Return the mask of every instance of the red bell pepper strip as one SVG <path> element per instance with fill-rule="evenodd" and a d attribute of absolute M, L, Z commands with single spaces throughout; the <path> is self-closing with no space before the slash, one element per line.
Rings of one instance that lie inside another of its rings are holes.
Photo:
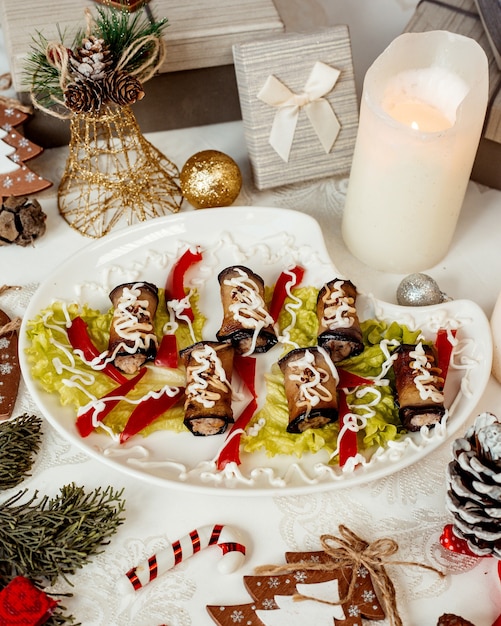
<path fill-rule="evenodd" d="M 338 367 L 337 370 L 339 378 L 338 388 L 352 388 L 361 385 L 370 385 L 375 383 L 372 379 L 365 378 L 353 373 L 347 371 L 343 369 Z"/>
<path fill-rule="evenodd" d="M 153 363 L 157 366 L 171 368 L 177 368 L 179 360 L 176 335 L 172 333 L 168 334 L 165 334 L 162 338 Z"/>
<path fill-rule="evenodd" d="M 217 459 L 217 468 L 221 471 L 228 463 L 233 462 L 239 465 L 240 461 L 239 453 L 240 449 L 241 433 L 233 434 L 237 429 L 245 429 L 257 409 L 257 398 L 255 382 L 256 364 L 256 357 L 245 357 L 239 354 L 235 354 L 233 363 L 236 371 L 247 388 L 252 395 L 252 398 L 243 410 L 230 430 L 227 436 L 227 442 L 220 452 Z"/>
<path fill-rule="evenodd" d="M 233 363 L 235 370 L 253 397 L 256 398 L 255 378 L 256 368 L 256 357 L 251 357 L 243 356 L 238 353 L 235 353 Z"/>
<path fill-rule="evenodd" d="M 441 375 L 445 382 L 447 376 L 453 348 L 453 344 L 450 340 L 449 332 L 455 338 L 458 331 L 454 329 L 450 331 L 446 329 L 439 329 L 437 333 L 435 344 L 438 356 L 438 366 L 441 370 Z"/>
<path fill-rule="evenodd" d="M 242 412 L 231 428 L 227 436 L 227 442 L 219 453 L 217 460 L 217 468 L 220 470 L 224 468 L 227 464 L 233 462 L 239 465 L 240 463 L 240 449 L 241 433 L 239 433 L 232 435 L 237 429 L 245 429 L 257 409 L 257 400 L 253 397 L 243 410 Z"/>
<path fill-rule="evenodd" d="M 175 405 L 184 392 L 184 388 L 180 387 L 172 396 L 165 392 L 158 396 L 154 395 L 147 398 L 137 405 L 126 424 L 120 436 L 120 444 L 124 443 L 130 438 L 138 433 L 152 423 L 158 417 Z"/>
<path fill-rule="evenodd" d="M 269 311 L 271 316 L 275 322 L 277 321 L 288 293 L 286 292 L 291 289 L 291 288 L 300 284 L 303 278 L 305 270 L 301 266 L 296 266 L 291 269 L 281 273 L 275 285 Z"/>
<path fill-rule="evenodd" d="M 180 301 L 186 297 L 185 288 L 185 275 L 189 268 L 203 259 L 200 247 L 196 247 L 195 253 L 190 249 L 186 250 L 173 266 L 167 278 L 165 286 L 165 298 L 166 302 L 173 300 Z M 177 317 L 182 315 L 187 317 L 193 322 L 194 316 L 192 309 L 188 306 L 181 311 L 176 313 Z"/>
<path fill-rule="evenodd" d="M 89 362 L 99 358 L 101 354 L 90 338 L 87 323 L 81 317 L 77 316 L 72 320 L 71 324 L 67 330 L 67 335 L 73 350 L 77 350 L 81 352 L 85 360 Z M 120 384 L 127 383 L 128 379 L 112 364 L 108 362 L 101 371 Z"/>
<path fill-rule="evenodd" d="M 130 379 L 125 379 L 126 382 L 115 388 L 104 396 L 101 400 L 105 400 L 110 397 L 117 398 L 104 403 L 104 407 L 96 416 L 97 420 L 101 422 L 112 410 L 120 401 L 122 397 L 127 395 L 135 386 L 139 382 L 146 372 L 146 368 L 141 368 L 136 376 Z M 81 436 L 85 437 L 91 434 L 95 427 L 94 420 L 95 407 L 92 407 L 77 417 L 76 428 Z"/>
<path fill-rule="evenodd" d="M 346 429 L 339 441 L 339 464 L 342 468 L 349 458 L 356 456 L 358 450 L 357 437 L 357 433 L 350 429 Z M 347 403 L 346 396 L 343 392 L 340 392 L 338 400 L 338 412 L 340 429 L 342 429 L 344 425 L 345 417 L 349 412 L 349 408 Z"/>

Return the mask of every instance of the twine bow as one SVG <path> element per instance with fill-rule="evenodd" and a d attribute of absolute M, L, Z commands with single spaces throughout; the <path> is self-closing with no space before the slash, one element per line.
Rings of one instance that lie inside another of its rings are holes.
<path fill-rule="evenodd" d="M 340 124 L 329 102 L 323 97 L 334 88 L 341 71 L 321 62 L 316 62 L 306 82 L 303 93 L 295 94 L 277 78 L 271 74 L 266 80 L 257 97 L 270 106 L 277 107 L 270 134 L 269 143 L 284 161 L 288 162 L 300 110 L 304 109 L 326 153 L 329 153 L 339 133 Z"/>
<path fill-rule="evenodd" d="M 344 525 L 339 525 L 340 537 L 325 534 L 320 537 L 323 550 L 332 558 L 332 562 L 314 562 L 304 561 L 275 566 L 263 566 L 255 569 L 259 574 L 268 574 L 295 571 L 299 569 L 322 571 L 338 570 L 344 567 L 351 569 L 351 576 L 346 594 L 337 601 L 328 601 L 302 594 L 295 594 L 294 599 L 299 600 L 312 600 L 326 604 L 339 605 L 347 603 L 353 596 L 357 583 L 357 576 L 360 568 L 364 567 L 370 574 L 374 587 L 378 593 L 387 617 L 391 626 L 404 626 L 398 611 L 394 586 L 386 570 L 385 565 L 404 565 L 417 566 L 432 571 L 442 577 L 443 573 L 434 567 L 412 561 L 396 561 L 388 559 L 399 550 L 397 542 L 389 538 L 382 538 L 370 543 L 361 538 Z"/>

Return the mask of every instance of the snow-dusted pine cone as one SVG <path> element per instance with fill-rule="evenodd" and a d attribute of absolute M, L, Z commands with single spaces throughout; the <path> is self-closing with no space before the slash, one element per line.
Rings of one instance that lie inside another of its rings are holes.
<path fill-rule="evenodd" d="M 122 106 L 133 104 L 144 97 L 144 93 L 141 82 L 136 78 L 124 71 L 116 71 L 107 75 L 105 82 L 105 86 L 107 95 L 110 100 Z"/>
<path fill-rule="evenodd" d="M 80 47 L 76 49 L 70 58 L 70 62 L 75 78 L 84 80 L 99 81 L 104 79 L 112 62 L 111 53 L 108 46 L 103 40 L 92 35 L 83 39 Z"/>
<path fill-rule="evenodd" d="M 454 516 L 453 530 L 457 536 L 466 540 L 471 551 L 480 556 L 491 555 L 501 559 L 501 423 L 496 416 L 490 413 L 484 413 L 478 416 L 474 424 L 466 433 L 464 437 L 455 440 L 452 449 L 454 459 L 449 464 L 447 472 L 449 487 L 446 500 L 447 507 Z"/>

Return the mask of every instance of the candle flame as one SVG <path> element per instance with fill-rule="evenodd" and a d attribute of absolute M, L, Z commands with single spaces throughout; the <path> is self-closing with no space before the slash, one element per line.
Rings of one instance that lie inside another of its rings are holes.
<path fill-rule="evenodd" d="M 411 124 L 411 128 L 415 130 L 419 130 L 419 125 L 416 121 L 412 121 Z"/>

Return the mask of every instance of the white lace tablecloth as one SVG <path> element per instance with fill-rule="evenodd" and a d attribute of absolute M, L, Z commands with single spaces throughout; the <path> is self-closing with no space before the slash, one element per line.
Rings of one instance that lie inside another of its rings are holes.
<path fill-rule="evenodd" d="M 285 551 L 318 549 L 320 534 L 338 534 L 338 524 L 344 524 L 369 541 L 388 535 L 399 543 L 398 559 L 418 561 L 446 569 L 449 575 L 443 579 L 415 567 L 390 567 L 397 592 L 399 607 L 405 626 L 433 625 L 443 612 L 456 612 L 479 626 L 490 626 L 501 611 L 501 589 L 493 560 L 470 559 L 445 552 L 439 545 L 439 536 L 445 523 L 451 521 L 445 507 L 445 468 L 451 457 L 450 440 L 417 464 L 392 475 L 359 487 L 298 496 L 268 496 L 244 497 L 208 495 L 155 486 L 123 474 L 91 458 L 73 446 L 47 425 L 43 447 L 37 458 L 33 474 L 23 485 L 52 495 L 70 481 L 90 487 L 111 484 L 126 491 L 126 520 L 104 552 L 72 577 L 74 595 L 64 603 L 83 624 L 99 626 L 159 626 L 201 626 L 212 622 L 205 609 L 207 604 L 236 604 L 250 601 L 241 579 L 258 565 L 283 563 Z M 244 186 L 236 204 L 281 207 L 308 212 L 320 222 L 334 264 L 363 291 L 392 302 L 402 276 L 371 271 L 347 253 L 341 238 L 339 227 L 347 180 L 340 178 L 257 193 L 252 186 L 241 122 L 154 134 L 147 137 L 181 167 L 189 155 L 206 148 L 223 150 L 237 160 L 244 175 Z M 489 316 L 501 286 L 498 225 L 501 208 L 501 192 L 470 184 L 451 252 L 439 265 L 428 272 L 452 298 L 469 298 L 479 303 Z M 48 217 L 46 234 L 32 248 L 1 247 L 1 284 L 20 285 L 22 290 L 6 292 L 0 299 L 0 307 L 12 316 L 22 315 L 32 293 L 45 277 L 76 250 L 90 242 L 68 226 L 57 212 L 55 186 L 38 196 Z M 122 595 L 117 589 L 117 579 L 132 566 L 193 529 L 216 523 L 233 525 L 245 533 L 248 556 L 243 567 L 232 575 L 220 575 L 215 567 L 220 553 L 206 551 L 185 561 L 136 594 Z M 37 172 L 56 181 L 64 168 L 66 148 L 47 151 L 36 160 Z M 501 411 L 501 387 L 492 379 L 472 418 L 483 410 Z M 40 413 L 22 385 L 15 413 Z M 69 590 L 63 584 L 57 590 Z M 192 210 L 187 204 L 182 210 Z"/>
<path fill-rule="evenodd" d="M 36 459 L 33 475 L 22 486 L 55 496 L 61 486 L 73 481 L 90 488 L 109 485 L 124 489 L 127 518 L 105 550 L 71 578 L 73 586 L 58 584 L 56 591 L 74 593 L 63 604 L 85 626 L 202 626 L 212 624 L 205 605 L 246 603 L 251 600 L 242 583 L 243 574 L 252 574 L 256 565 L 283 563 L 285 551 L 318 550 L 320 534 L 337 534 L 342 523 L 369 541 L 389 536 L 399 542 L 398 560 L 422 562 L 448 571 L 444 579 L 422 569 L 402 566 L 388 568 L 396 588 L 399 609 L 405 626 L 433 626 L 443 612 L 458 613 L 478 626 L 490 626 L 501 611 L 501 589 L 494 560 L 458 557 L 441 549 L 438 539 L 444 524 L 451 521 L 445 507 L 445 468 L 451 457 L 450 440 L 417 464 L 367 485 L 298 496 L 217 496 L 151 485 L 106 466 L 67 442 L 48 425 L 44 427 L 44 444 Z M 347 178 L 331 179 L 258 193 L 253 189 L 241 122 L 152 134 L 149 139 L 180 167 L 190 155 L 204 149 L 217 149 L 230 154 L 240 165 L 245 183 L 236 204 L 290 208 L 313 215 L 321 225 L 333 263 L 364 292 L 393 303 L 401 276 L 374 271 L 362 265 L 347 252 L 339 232 Z M 501 265 L 499 223 L 501 212 L 501 193 L 470 183 L 454 241 L 447 257 L 429 272 L 449 296 L 474 300 L 490 315 L 501 287 Z M 0 307 L 11 316 L 22 316 L 29 300 L 40 282 L 57 266 L 89 241 L 71 229 L 57 213 L 56 186 L 37 196 L 48 216 L 46 233 L 32 248 L 0 247 L 0 284 L 18 285 L 22 288 L 0 296 Z M 243 531 L 248 553 L 244 566 L 233 575 L 220 574 L 215 566 L 221 553 L 207 550 L 177 566 L 137 593 L 121 594 L 116 582 L 129 568 L 197 527 L 217 523 L 233 525 Z M 65 166 L 66 148 L 47 151 L 31 165 L 44 177 L 58 182 Z M 483 410 L 501 413 L 501 388 L 492 378 L 471 420 Z M 385 0 L 379 3 L 386 10 L 400 11 L 400 30 L 415 5 L 415 0 Z M 14 414 L 40 413 L 22 384 Z M 344 21 L 349 1 L 338 2 L 340 21 Z M 363 8 L 354 24 L 354 35 L 360 37 L 361 15 L 368 15 Z M 317 4 L 330 12 L 334 3 L 317 0 Z M 389 40 L 400 31 L 383 33 Z M 363 0 L 368 11 L 374 0 Z"/>

